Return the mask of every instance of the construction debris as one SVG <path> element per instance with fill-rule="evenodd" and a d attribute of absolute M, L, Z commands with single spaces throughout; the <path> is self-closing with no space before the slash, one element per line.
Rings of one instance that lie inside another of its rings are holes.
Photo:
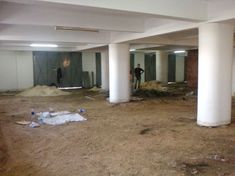
<path fill-rule="evenodd" d="M 169 92 L 156 90 L 154 89 L 148 89 L 150 90 L 144 89 L 138 89 L 133 95 L 137 96 L 148 97 L 158 97 L 169 96 L 170 94 Z"/>
<path fill-rule="evenodd" d="M 16 121 L 16 124 L 23 125 L 28 125 L 32 122 L 23 120 L 21 121 Z"/>
<path fill-rule="evenodd" d="M 81 113 L 85 113 L 87 111 L 85 109 L 81 108 L 77 110 L 79 111 L 77 112 Z"/>
<path fill-rule="evenodd" d="M 217 161 L 226 162 L 227 160 L 223 157 L 225 156 L 221 156 L 216 154 L 214 155 L 212 155 L 207 158 L 213 160 Z"/>
<path fill-rule="evenodd" d="M 92 100 L 96 100 L 95 99 L 89 96 L 85 96 L 86 99 L 94 101 Z"/>
<path fill-rule="evenodd" d="M 89 91 L 99 92 L 103 90 L 102 89 L 98 87 L 94 86 L 93 88 L 89 89 Z"/>
<path fill-rule="evenodd" d="M 193 96 L 194 94 L 194 92 L 192 91 L 189 92 L 184 95 L 187 96 Z"/>
<path fill-rule="evenodd" d="M 29 125 L 29 127 L 34 128 L 40 127 L 40 124 L 35 122 L 31 122 Z"/>
<path fill-rule="evenodd" d="M 149 90 L 153 90 L 166 91 L 168 90 L 167 87 L 163 87 L 162 84 L 156 81 L 147 81 L 149 82 L 145 82 L 141 84 L 141 89 Z"/>
<path fill-rule="evenodd" d="M 130 98 L 130 101 L 143 101 L 144 99 L 145 98 L 135 97 L 134 96 Z"/>

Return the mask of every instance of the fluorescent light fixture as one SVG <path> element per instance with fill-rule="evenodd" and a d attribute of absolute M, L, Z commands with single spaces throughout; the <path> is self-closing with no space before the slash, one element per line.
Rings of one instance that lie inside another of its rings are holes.
<path fill-rule="evenodd" d="M 55 48 L 59 46 L 55 44 L 41 44 L 33 43 L 29 45 L 32 47 L 44 47 Z"/>
<path fill-rule="evenodd" d="M 73 31 L 77 31 L 92 32 L 99 32 L 99 30 L 94 28 L 86 28 L 78 27 L 64 26 L 55 26 L 55 30 L 64 30 Z"/>
<path fill-rule="evenodd" d="M 130 52 L 135 51 L 136 51 L 136 49 L 131 49 L 128 51 L 132 51 Z"/>
<path fill-rule="evenodd" d="M 183 50 L 177 50 L 179 51 L 174 51 L 175 55 L 177 53 L 185 53 L 187 51 Z"/>
<path fill-rule="evenodd" d="M 57 89 L 64 90 L 70 90 L 81 89 L 83 87 L 60 87 Z"/>

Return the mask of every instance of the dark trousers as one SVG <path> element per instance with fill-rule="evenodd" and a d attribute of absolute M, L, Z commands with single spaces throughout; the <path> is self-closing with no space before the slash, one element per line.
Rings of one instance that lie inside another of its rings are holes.
<path fill-rule="evenodd" d="M 138 77 L 138 79 L 136 76 L 135 85 L 135 89 L 139 89 L 140 88 L 141 78 L 142 77 Z"/>

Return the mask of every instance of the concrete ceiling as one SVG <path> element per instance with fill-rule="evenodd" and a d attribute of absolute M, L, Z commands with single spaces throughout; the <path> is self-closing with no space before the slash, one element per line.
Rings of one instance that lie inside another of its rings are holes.
<path fill-rule="evenodd" d="M 35 43 L 54 43 L 60 45 L 52 50 L 67 51 L 76 51 L 94 48 L 103 48 L 111 43 L 131 43 L 131 48 L 140 49 L 144 49 L 149 48 L 158 50 L 161 49 L 167 50 L 174 48 L 193 48 L 197 47 L 198 39 L 198 26 L 207 22 L 225 22 L 235 25 L 235 2 L 232 0 L 226 0 L 222 1 L 216 0 L 144 0 L 135 0 L 135 4 L 130 0 L 98 0 L 36 0 L 0 0 L 0 49 L 25 50 L 33 50 L 28 44 Z M 55 30 L 55 26 L 59 26 L 70 27 L 70 30 Z"/>

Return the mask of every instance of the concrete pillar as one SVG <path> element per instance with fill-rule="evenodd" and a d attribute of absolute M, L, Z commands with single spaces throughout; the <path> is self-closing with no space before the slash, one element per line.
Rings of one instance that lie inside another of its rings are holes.
<path fill-rule="evenodd" d="M 108 91 L 109 89 L 109 63 L 108 50 L 106 51 L 101 52 L 101 81 L 102 79 L 101 87 L 103 90 Z"/>
<path fill-rule="evenodd" d="M 176 70 L 175 81 L 178 82 L 183 82 L 185 78 L 185 58 L 184 53 L 182 54 L 176 54 Z"/>
<path fill-rule="evenodd" d="M 205 126 L 217 126 L 229 124 L 231 121 L 231 86 L 232 78 L 231 80 L 232 73 L 233 43 L 233 27 L 227 24 L 209 23 L 210 24 L 205 24 L 199 27 L 199 70 L 198 93 L 198 98 L 197 121 L 198 125 Z"/>
<path fill-rule="evenodd" d="M 168 81 L 168 54 L 165 52 L 161 51 L 157 51 L 156 54 L 156 80 L 163 83 L 167 83 Z"/>
<path fill-rule="evenodd" d="M 130 98 L 130 82 L 129 78 L 130 72 L 130 61 L 129 44 L 110 44 L 109 47 L 109 77 L 110 99 L 109 97 L 110 103 L 115 103 L 128 102 Z"/>

